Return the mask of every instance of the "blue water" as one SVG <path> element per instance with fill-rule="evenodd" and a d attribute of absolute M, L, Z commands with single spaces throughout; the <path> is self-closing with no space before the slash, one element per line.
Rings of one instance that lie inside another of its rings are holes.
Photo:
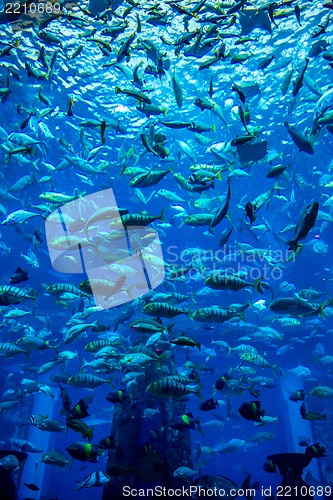
<path fill-rule="evenodd" d="M 284 96 L 280 88 L 287 71 L 293 69 L 293 82 L 303 68 L 313 42 L 329 40 L 332 33 L 331 23 L 321 35 L 311 38 L 327 20 L 330 10 L 315 2 L 292 2 L 283 16 L 276 16 L 277 29 L 271 22 L 272 32 L 256 27 L 242 44 L 234 44 L 240 37 L 239 11 L 225 15 L 236 22 L 229 28 L 220 25 L 210 53 L 201 57 L 185 57 L 183 47 L 177 57 L 172 46 L 185 31 L 183 14 L 176 14 L 166 2 L 158 6 L 168 15 L 168 25 L 155 26 L 147 22 L 148 8 L 156 8 L 154 1 L 136 3 L 130 12 L 124 12 L 132 4 L 122 3 L 106 22 L 87 16 L 75 6 L 66 6 L 84 23 L 81 27 L 63 17 L 50 23 L 44 30 L 58 37 L 60 44 L 46 43 L 38 35 L 38 20 L 26 28 L 20 19 L 17 24 L 2 24 L 3 36 L 1 43 L 13 45 L 9 54 L 0 56 L 0 86 L 11 90 L 1 104 L 1 186 L 0 203 L 1 221 L 18 208 L 46 216 L 57 208 L 39 197 L 43 192 L 89 195 L 112 187 L 118 205 L 134 213 L 145 212 L 157 216 L 164 207 L 165 222 L 158 219 L 150 226 L 156 230 L 162 245 L 166 277 L 155 293 L 179 292 L 190 298 L 179 306 L 190 311 L 173 319 L 161 318 L 164 326 L 175 322 L 174 335 L 185 334 L 202 343 L 201 352 L 190 347 L 187 358 L 212 370 L 199 373 L 203 398 L 219 400 L 217 411 L 200 412 L 198 397 L 190 395 L 186 407 L 204 423 L 218 418 L 224 425 L 204 429 L 205 436 L 191 430 L 193 459 L 199 446 L 214 448 L 237 437 L 247 443 L 231 454 L 216 453 L 202 463 L 199 474 L 222 474 L 240 485 L 248 474 L 265 487 L 278 485 L 281 476 L 264 472 L 262 466 L 270 453 L 305 452 L 298 444 L 300 435 L 308 437 L 311 443 L 320 441 L 327 447 L 327 457 L 312 463 L 310 470 L 320 485 L 332 484 L 331 462 L 332 446 L 332 399 L 307 396 L 308 410 L 327 414 L 327 420 L 311 423 L 300 418 L 300 404 L 289 401 L 289 393 L 304 388 L 308 394 L 317 385 L 332 386 L 332 360 L 320 361 L 325 356 L 332 356 L 332 308 L 326 303 L 325 315 L 299 316 L 300 326 L 282 327 L 268 306 L 274 298 L 292 297 L 296 291 L 312 288 L 324 293 L 318 304 L 332 297 L 332 268 L 330 255 L 333 239 L 331 222 L 324 222 L 320 216 L 304 240 L 302 251 L 296 257 L 288 251 L 287 241 L 294 237 L 294 230 L 281 232 L 288 224 L 297 225 L 305 207 L 316 201 L 329 218 L 332 205 L 323 205 L 332 194 L 332 134 L 324 126 L 314 138 L 314 155 L 299 151 L 283 123 L 287 121 L 305 135 L 311 130 L 317 101 L 332 87 L 332 69 L 322 53 L 310 58 L 306 74 L 317 85 L 319 96 L 304 82 L 292 106 L 292 83 Z M 2 401 L 16 399 L 22 393 L 20 404 L 0 415 L 2 449 L 19 450 L 19 440 L 31 442 L 45 452 L 54 449 L 69 457 L 65 447 L 84 438 L 73 432 L 47 433 L 28 425 L 29 416 L 36 413 L 63 421 L 59 387 L 50 377 L 63 369 L 69 376 L 79 372 L 81 357 L 90 362 L 93 356 L 83 350 L 88 342 L 114 334 L 114 321 L 131 304 L 136 310 L 116 331 L 128 349 L 137 336 L 128 327 L 133 320 L 146 317 L 141 309 L 152 294 L 90 316 L 87 323 L 97 321 L 110 328 L 100 334 L 89 330 L 70 344 L 63 344 L 66 322 L 90 303 L 86 298 L 62 305 L 44 291 L 52 283 L 69 283 L 78 286 L 87 276 L 57 273 L 52 267 L 46 239 L 44 218 L 35 216 L 26 222 L 1 226 L 0 254 L 1 286 L 9 285 L 9 279 L 19 266 L 28 272 L 29 280 L 16 285 L 38 297 L 10 306 L 33 313 L 15 320 L 1 319 L 1 342 L 15 343 L 24 335 L 47 339 L 61 351 L 70 350 L 77 354 L 74 359 L 43 374 L 35 374 L 41 365 L 55 359 L 54 349 L 31 350 L 27 360 L 24 355 L 1 358 Z M 222 340 L 232 346 L 249 343 L 278 370 L 255 367 L 257 376 L 273 378 L 275 387 L 267 388 L 256 384 L 262 409 L 279 421 L 259 427 L 241 418 L 237 410 L 243 402 L 254 400 L 248 392 L 230 396 L 231 412 L 227 410 L 227 398 L 223 391 L 213 392 L 214 381 L 242 362 L 236 351 L 229 354 L 211 342 Z M 24 470 L 24 482 L 38 484 L 40 492 L 28 491 L 22 484 L 17 498 L 56 499 L 102 497 L 102 488 L 84 489 L 76 493 L 77 481 L 98 470 L 105 470 L 107 452 L 97 464 L 75 461 L 70 469 L 40 464 L 41 454 L 30 454 Z M 261 295 L 251 287 L 238 291 L 214 291 L 203 282 L 215 265 L 232 273 L 247 271 L 245 279 L 251 283 L 262 276 L 268 286 Z M 249 130 L 268 143 L 267 153 L 261 160 L 242 163 L 231 140 L 247 134 L 238 113 L 239 105 L 250 112 Z M 104 161 L 108 166 L 102 174 L 86 173 L 71 164 L 59 168 L 66 155 L 86 158 L 92 149 L 101 145 L 100 128 L 81 127 L 80 122 L 87 120 L 118 120 L 124 132 L 107 127 L 103 146 L 89 163 L 96 168 Z M 111 387 L 107 383 L 94 389 L 94 400 L 89 406 L 89 414 L 107 421 L 94 427 L 93 444 L 110 434 L 114 406 L 104 399 Z M 216 166 L 220 176 L 204 194 L 190 192 L 176 184 L 174 173 L 190 179 L 193 164 Z M 215 306 L 227 308 L 231 303 L 251 303 L 244 313 L 245 321 L 237 318 L 222 324 L 193 321 L 190 317 L 197 308 Z M 186 217 L 198 213 L 213 213 L 224 204 L 230 174 L 231 198 L 227 217 L 211 232 L 207 226 L 193 227 L 186 224 Z M 158 185 L 141 188 L 141 194 L 129 184 L 131 177 L 121 174 L 124 166 L 140 167 L 148 171 L 171 169 Z M 202 35 L 210 25 L 209 16 L 224 14 L 231 5 L 209 2 L 189 23 L 189 31 L 199 30 Z M 154 104 L 166 109 L 166 115 L 148 117 L 136 109 L 137 100 L 115 91 L 115 87 L 147 94 Z M 208 143 L 202 146 L 189 129 L 174 130 L 161 125 L 158 119 L 214 125 L 214 130 L 200 134 Z M 152 63 L 140 41 L 149 39 L 159 50 L 166 68 L 160 77 L 143 72 Z M 39 50 L 44 46 L 48 65 L 57 51 L 51 78 L 28 77 L 25 66 L 27 61 L 40 71 L 49 71 L 37 61 Z M 163 159 L 144 147 L 141 136 L 151 137 L 153 127 L 155 133 L 164 134 L 168 156 Z M 191 260 L 181 253 L 189 249 L 206 250 L 192 265 L 195 269 L 181 280 L 173 281 L 167 278 L 173 268 L 190 266 Z M 271 189 L 271 193 L 251 228 L 245 213 L 245 204 Z M 201 111 L 193 102 L 199 97 L 207 100 L 211 78 L 213 85 L 213 102 L 222 109 L 228 128 L 212 110 Z M 38 142 L 31 151 L 8 153 L 17 147 L 7 136 L 15 130 Z M 129 25 L 115 40 L 100 33 L 124 14 Z M 242 103 L 232 87 L 234 83 L 242 87 L 258 83 L 261 92 Z M 258 327 L 272 327 L 284 336 L 279 339 L 254 339 Z M 26 394 L 27 379 L 48 385 L 53 393 Z M 134 31 L 130 54 L 116 65 L 117 51 Z M 207 69 L 198 69 L 225 42 L 225 55 Z M 73 404 L 93 391 L 66 385 Z M 136 88 L 119 68 L 132 72 L 137 65 L 143 88 Z M 178 370 L 185 372 L 186 349 L 173 346 Z M 183 91 L 182 108 L 177 106 L 171 80 L 174 73 Z M 270 251 L 279 268 L 256 253 L 254 260 L 246 251 L 252 248 Z M 157 195 L 158 189 L 168 189 L 185 200 L 173 203 Z M 287 165 L 286 171 L 276 179 L 265 177 L 272 165 Z M 260 431 L 273 433 L 273 439 L 256 444 L 249 438 Z M 12 186 L 26 174 L 31 179 L 22 190 L 12 190 Z M 241 52 L 250 56 L 244 63 L 231 64 L 230 57 Z M 219 247 L 221 232 L 234 227 L 227 245 Z M 215 199 L 208 209 L 195 209 L 195 200 Z M 51 103 L 45 117 L 39 114 L 48 107 L 37 98 L 39 88 Z M 258 63 L 273 53 L 275 58 L 266 69 L 258 70 Z M 68 54 L 82 43 L 84 49 L 76 58 L 68 60 Z M 94 37 L 109 44 L 109 55 L 104 55 Z M 179 139 L 189 147 L 195 162 L 180 148 Z M 298 377 L 290 371 L 300 366 L 310 371 Z M 119 369 L 112 379 L 117 389 L 123 375 Z M 293 9 L 300 5 L 302 27 L 297 22 Z M 181 7 L 194 8 L 196 2 L 180 2 Z M 73 99 L 73 116 L 68 116 L 69 98 Z M 142 30 L 137 34 L 137 14 L 141 18 Z M 31 112 L 32 116 L 25 128 L 21 124 Z M 240 168 L 247 176 L 232 172 Z M 7 191 L 18 199 L 7 199 Z M 41 126 L 48 126 L 47 137 Z"/>

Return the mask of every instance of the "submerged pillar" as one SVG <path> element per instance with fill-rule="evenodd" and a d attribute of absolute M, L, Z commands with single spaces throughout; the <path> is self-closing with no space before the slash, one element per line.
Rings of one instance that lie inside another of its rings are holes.
<path fill-rule="evenodd" d="M 190 481 L 173 477 L 173 473 L 180 466 L 192 467 L 191 454 L 191 441 L 190 430 L 177 431 L 170 427 L 170 423 L 178 416 L 186 412 L 186 402 L 171 398 L 160 398 L 144 391 L 148 385 L 161 377 L 161 370 L 156 362 L 146 368 L 144 372 L 127 384 L 126 397 L 124 401 L 115 405 L 111 434 L 113 443 L 113 448 L 109 450 L 106 468 L 106 472 L 111 478 L 109 483 L 104 487 L 103 500 L 124 500 L 126 490 L 129 496 L 130 489 L 145 489 L 157 487 L 171 489 L 188 486 Z M 176 366 L 174 359 L 168 359 L 162 363 L 168 366 L 170 375 L 177 375 Z"/>
<path fill-rule="evenodd" d="M 8 470 L 4 465 L 0 471 L 0 490 L 1 500 L 15 500 L 20 497 L 18 497 L 18 492 L 17 492 L 20 482 L 22 472 L 26 460 L 28 455 L 24 452 L 20 452 L 8 450 L 0 450 L 0 459 L 4 459 L 8 458 Z M 10 466 L 13 457 L 17 458 L 18 467 L 12 470 Z"/>

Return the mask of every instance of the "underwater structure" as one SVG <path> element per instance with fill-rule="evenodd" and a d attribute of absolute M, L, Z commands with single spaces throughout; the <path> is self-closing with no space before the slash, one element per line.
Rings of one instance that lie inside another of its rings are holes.
<path fill-rule="evenodd" d="M 333 478 L 333 334 L 333 159 L 333 29 L 331 0 L 78 0 L 4 0 L 0 11 L 0 500 L 119 500 L 133 492 L 166 488 L 166 498 L 181 487 L 195 500 L 201 497 L 199 491 L 223 490 L 223 498 L 247 497 L 256 500 L 280 496 L 318 500 L 332 496 Z"/>
<path fill-rule="evenodd" d="M 171 428 L 172 422 L 178 417 L 186 413 L 186 406 L 184 402 L 169 397 L 157 399 L 144 393 L 147 386 L 158 379 L 159 367 L 149 367 L 141 378 L 127 388 L 125 399 L 120 404 L 116 404 L 110 436 L 112 440 L 113 449 L 109 449 L 106 467 L 106 472 L 112 480 L 104 487 L 103 500 L 111 497 L 117 499 L 123 498 L 123 487 L 139 490 L 158 487 L 170 489 L 185 485 L 189 486 L 190 481 L 173 477 L 173 471 L 182 466 L 193 467 L 192 458 L 190 429 L 175 430 Z M 177 375 L 175 360 L 171 358 L 166 361 L 172 377 Z M 155 416 L 151 419 L 147 418 L 150 412 Z M 147 424 L 147 420 L 151 422 Z"/>

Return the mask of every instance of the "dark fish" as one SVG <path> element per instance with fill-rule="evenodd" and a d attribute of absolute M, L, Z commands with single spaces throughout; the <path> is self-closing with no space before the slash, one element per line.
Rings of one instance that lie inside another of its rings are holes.
<path fill-rule="evenodd" d="M 237 92 L 238 96 L 243 104 L 245 103 L 246 99 L 246 97 L 244 93 L 241 89 L 240 87 L 239 87 L 235 84 L 234 83 L 231 90 Z"/>
<path fill-rule="evenodd" d="M 228 374 L 223 374 L 215 383 L 215 389 L 218 390 L 223 390 L 225 387 L 228 381 L 232 379 Z"/>
<path fill-rule="evenodd" d="M 62 387 L 60 383 L 58 381 L 58 384 L 60 388 L 61 394 L 60 392 L 60 397 L 62 401 L 62 405 L 63 411 L 66 415 L 71 409 L 71 401 L 70 397 L 66 388 Z"/>
<path fill-rule="evenodd" d="M 300 413 L 302 417 L 306 414 L 307 410 L 307 407 L 305 402 L 303 402 L 300 408 Z"/>
<path fill-rule="evenodd" d="M 303 214 L 299 222 L 296 227 L 296 235 L 295 239 L 288 242 L 289 246 L 289 250 L 296 251 L 299 241 L 306 238 L 310 230 L 314 227 L 318 213 L 319 209 L 319 202 L 315 202 L 310 205 L 308 205 Z"/>
<path fill-rule="evenodd" d="M 251 402 L 245 402 L 239 407 L 238 411 L 243 418 L 247 420 L 252 420 L 257 422 L 261 422 L 261 417 L 265 415 L 265 410 L 261 409 L 261 405 L 259 401 L 253 401 Z"/>
<path fill-rule="evenodd" d="M 269 473 L 276 473 L 277 471 L 277 467 L 276 463 L 271 460 L 266 460 L 263 466 L 263 468 L 264 470 Z"/>
<path fill-rule="evenodd" d="M 67 447 L 66 448 L 67 452 L 75 459 L 82 461 L 97 462 L 98 456 L 103 454 L 105 450 L 99 450 L 98 446 L 90 443 L 82 442 L 76 442 Z"/>
<path fill-rule="evenodd" d="M 104 120 L 102 120 L 101 125 L 101 140 L 102 144 L 105 144 L 105 135 L 106 125 L 106 121 Z"/>
<path fill-rule="evenodd" d="M 302 419 L 311 421 L 318 420 L 327 420 L 327 415 L 325 414 L 321 414 L 317 412 L 306 412 L 302 414 Z"/>
<path fill-rule="evenodd" d="M 268 10 L 268 14 L 270 19 L 275 26 L 278 27 L 274 19 L 274 9 L 276 5 L 276 3 L 275 2 L 271 2 L 273 3 L 269 4 Z"/>
<path fill-rule="evenodd" d="M 258 64 L 258 69 L 264 69 L 268 67 L 270 65 L 274 58 L 274 53 L 273 55 L 266 58 Z"/>
<path fill-rule="evenodd" d="M 108 393 L 108 394 L 106 397 L 107 400 L 112 403 L 122 403 L 128 399 L 126 392 L 126 390 L 116 390 Z"/>
<path fill-rule="evenodd" d="M 299 151 L 303 151 L 308 154 L 314 154 L 314 151 L 312 142 L 302 133 L 296 128 L 294 126 L 290 126 L 287 121 L 284 124 L 286 127 L 293 141 L 299 149 Z"/>
<path fill-rule="evenodd" d="M 299 439 L 299 446 L 305 447 L 309 445 L 310 441 L 310 439 L 306 437 L 302 436 Z"/>
<path fill-rule="evenodd" d="M 230 180 L 228 177 L 228 188 L 227 193 L 224 204 L 221 208 L 221 209 L 217 211 L 215 215 L 210 224 L 210 228 L 213 228 L 217 226 L 223 219 L 226 216 L 229 209 L 230 200 L 231 196 Z"/>
<path fill-rule="evenodd" d="M 300 26 L 302 26 L 300 18 L 300 8 L 297 4 L 294 9 L 296 18 L 298 23 L 299 23 Z"/>
<path fill-rule="evenodd" d="M 295 316 L 301 316 L 324 315 L 324 309 L 329 305 L 326 301 L 321 304 L 316 304 L 309 302 L 305 300 L 294 297 L 277 298 L 271 302 L 268 307 L 270 310 L 279 314 L 287 314 Z"/>
<path fill-rule="evenodd" d="M 212 77 L 210 78 L 209 93 L 210 97 L 212 98 L 214 94 L 213 84 Z"/>
<path fill-rule="evenodd" d="M 199 409 L 202 411 L 206 411 L 215 410 L 219 405 L 218 401 L 214 401 L 213 398 L 210 398 L 199 405 Z"/>
<path fill-rule="evenodd" d="M 219 247 L 223 247 L 228 241 L 233 229 L 234 228 L 228 228 L 230 229 L 226 229 L 222 232 L 221 237 L 219 243 Z"/>
<path fill-rule="evenodd" d="M 325 446 L 321 443 L 316 443 L 312 445 L 310 445 L 308 446 L 305 451 L 305 455 L 312 458 L 317 458 L 321 457 L 326 456 L 327 451 Z"/>
<path fill-rule="evenodd" d="M 202 431 L 200 424 L 200 420 L 198 418 L 194 419 L 193 415 L 191 412 L 187 412 L 186 414 L 180 415 L 174 419 L 173 420 L 170 426 L 173 429 L 181 431 L 187 429 L 192 429 L 192 430 L 196 429 L 196 424 L 197 426 L 197 430 Z"/>
<path fill-rule="evenodd" d="M 67 114 L 67 116 L 73 116 L 73 113 L 74 101 L 73 97 L 70 97 L 68 105 Z"/>
<path fill-rule="evenodd" d="M 309 59 L 306 59 L 306 62 L 301 72 L 295 82 L 293 82 L 293 91 L 292 93 L 293 97 L 296 97 L 300 90 L 303 84 L 304 75 L 306 70 L 309 63 Z"/>
<path fill-rule="evenodd" d="M 9 282 L 11 283 L 9 284 L 18 284 L 22 282 L 22 281 L 26 281 L 29 279 L 28 276 L 28 272 L 23 270 L 22 270 L 19 266 L 14 273 L 10 278 Z"/>
<path fill-rule="evenodd" d="M 287 166 L 283 165 L 275 165 L 277 166 L 273 166 L 266 175 L 267 178 L 272 178 L 276 177 L 280 175 L 286 170 Z"/>
<path fill-rule="evenodd" d="M 296 391 L 291 394 L 290 393 L 289 400 L 290 400 L 294 402 L 303 401 L 304 401 L 305 397 L 305 392 L 302 388 L 301 390 Z"/>
<path fill-rule="evenodd" d="M 115 437 L 111 435 L 111 436 L 104 438 L 99 441 L 98 447 L 104 449 L 111 449 L 115 448 Z"/>
<path fill-rule="evenodd" d="M 84 418 L 88 416 L 89 416 L 88 409 L 88 405 L 85 401 L 85 397 L 84 399 L 80 399 L 80 401 L 69 411 L 67 416 L 67 420 Z"/>
<path fill-rule="evenodd" d="M 30 483 L 24 483 L 24 487 L 25 486 L 29 489 L 33 491 L 39 491 L 40 489 L 36 484 Z"/>
<path fill-rule="evenodd" d="M 251 227 L 253 223 L 256 219 L 255 210 L 256 212 L 256 207 L 250 202 L 248 202 L 245 207 L 246 216 L 248 217 L 250 221 L 250 222 Z"/>

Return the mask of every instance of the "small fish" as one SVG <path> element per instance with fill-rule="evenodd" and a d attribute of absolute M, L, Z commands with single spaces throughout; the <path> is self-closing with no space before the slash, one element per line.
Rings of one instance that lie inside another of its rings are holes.
<path fill-rule="evenodd" d="M 11 277 L 9 281 L 11 285 L 21 283 L 22 281 L 26 281 L 29 279 L 28 276 L 28 272 L 21 269 L 23 268 L 19 267 L 18 267 Z"/>
<path fill-rule="evenodd" d="M 35 485 L 37 484 L 31 483 L 24 483 L 24 487 L 25 486 L 29 489 L 33 491 L 38 491 L 40 490 L 39 486 Z"/>
<path fill-rule="evenodd" d="M 110 481 L 110 477 L 102 471 L 97 471 L 84 478 L 81 482 L 80 480 L 77 488 L 77 492 L 83 488 L 87 488 L 103 486 L 109 482 Z"/>
<path fill-rule="evenodd" d="M 187 479 L 191 479 L 193 476 L 198 474 L 198 471 L 192 469 L 184 466 L 181 466 L 174 471 L 173 476 L 176 478 Z"/>
<path fill-rule="evenodd" d="M 263 417 L 265 413 L 265 409 L 261 409 L 261 405 L 259 401 L 253 401 L 251 402 L 246 402 L 242 404 L 238 410 L 238 411 L 243 418 L 247 420 L 252 420 L 256 422 L 261 422 L 261 418 Z"/>

